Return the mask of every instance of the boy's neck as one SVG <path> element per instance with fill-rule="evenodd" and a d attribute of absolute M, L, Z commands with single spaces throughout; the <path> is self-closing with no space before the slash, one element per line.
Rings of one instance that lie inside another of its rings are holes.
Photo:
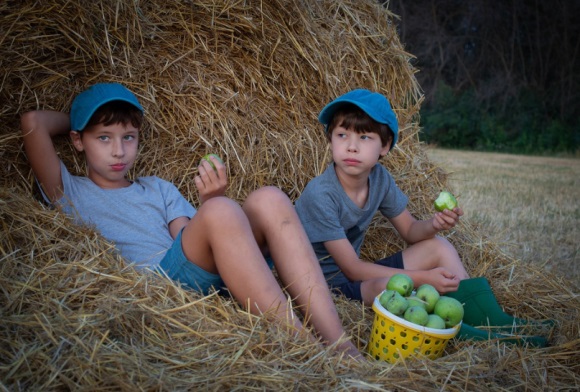
<path fill-rule="evenodd" d="M 129 187 L 133 182 L 126 178 L 126 177 L 121 180 L 117 181 L 107 181 L 103 178 L 91 176 L 90 174 L 86 176 L 97 186 L 102 189 L 108 190 L 113 189 L 119 189 Z"/>
<path fill-rule="evenodd" d="M 335 165 L 335 172 L 339 182 L 341 186 L 347 195 L 359 208 L 363 208 L 368 198 L 369 190 L 369 174 L 358 176 L 352 176 L 340 171 L 341 170 L 337 170 Z"/>

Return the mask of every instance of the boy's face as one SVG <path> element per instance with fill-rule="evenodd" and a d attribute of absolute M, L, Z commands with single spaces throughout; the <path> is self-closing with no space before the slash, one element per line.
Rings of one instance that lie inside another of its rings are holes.
<path fill-rule="evenodd" d="M 347 174 L 351 175 L 368 174 L 382 156 L 388 153 L 390 147 L 390 143 L 383 147 L 379 134 L 370 132 L 358 133 L 351 129 L 347 129 L 341 126 L 337 126 L 332 131 L 330 142 L 335 168 Z"/>
<path fill-rule="evenodd" d="M 88 169 L 88 177 L 101 188 L 120 188 L 129 186 L 130 182 L 126 178 L 127 172 L 133 167 L 138 151 L 138 138 L 139 130 L 130 124 L 117 123 L 110 125 L 99 124 L 86 128 L 83 132 L 82 138 L 79 132 L 70 132 L 75 148 L 79 151 L 84 151 Z"/>

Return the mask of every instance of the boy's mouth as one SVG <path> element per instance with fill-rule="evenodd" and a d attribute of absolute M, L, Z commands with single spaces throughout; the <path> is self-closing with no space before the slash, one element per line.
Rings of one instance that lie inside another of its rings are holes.
<path fill-rule="evenodd" d="M 120 163 L 116 164 L 111 165 L 111 168 L 115 171 L 123 171 L 126 166 L 126 164 Z"/>

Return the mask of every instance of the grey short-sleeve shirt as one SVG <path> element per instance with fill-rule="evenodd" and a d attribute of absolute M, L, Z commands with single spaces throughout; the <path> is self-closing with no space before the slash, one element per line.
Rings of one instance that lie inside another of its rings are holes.
<path fill-rule="evenodd" d="M 94 226 L 106 239 L 113 242 L 124 258 L 140 267 L 156 267 L 173 243 L 169 230 L 169 223 L 176 218 L 184 216 L 191 218 L 196 212 L 195 208 L 185 199 L 173 184 L 154 176 L 137 178 L 129 187 L 116 189 L 103 189 L 99 187 L 87 177 L 75 176 L 70 174 L 61 161 L 61 174 L 64 187 L 64 196 L 56 203 L 78 223 Z"/>
<path fill-rule="evenodd" d="M 359 208 L 346 194 L 339 181 L 334 168 L 334 164 L 330 164 L 321 175 L 311 180 L 295 203 L 296 210 L 319 260 L 327 281 L 333 285 L 337 285 L 348 281 L 325 248 L 324 242 L 347 238 L 359 256 L 365 234 L 377 210 L 387 218 L 396 217 L 405 210 L 409 199 L 397 186 L 391 175 L 382 165 L 378 164 L 372 169 L 369 178 L 369 193 L 367 201 L 363 208 Z"/>

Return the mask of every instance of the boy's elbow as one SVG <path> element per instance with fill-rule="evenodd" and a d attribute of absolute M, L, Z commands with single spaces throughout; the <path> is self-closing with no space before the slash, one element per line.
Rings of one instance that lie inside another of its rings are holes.
<path fill-rule="evenodd" d="M 37 111 L 31 111 L 23 113 L 20 117 L 20 126 L 22 134 L 25 135 L 29 134 L 32 130 L 36 128 L 37 120 Z"/>
<path fill-rule="evenodd" d="M 359 269 L 354 266 L 348 266 L 344 267 L 340 267 L 342 271 L 346 278 L 352 281 L 355 281 L 362 280 L 359 275 L 359 273 L 360 269 Z"/>

